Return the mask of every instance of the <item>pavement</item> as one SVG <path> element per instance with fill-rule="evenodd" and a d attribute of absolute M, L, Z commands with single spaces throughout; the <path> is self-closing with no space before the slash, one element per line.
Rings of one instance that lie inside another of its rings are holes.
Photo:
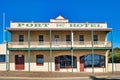
<path fill-rule="evenodd" d="M 74 73 L 70 72 L 36 72 L 30 71 L 32 72 L 22 71 L 10 71 L 6 72 L 4 71 L 0 71 L 0 80 L 120 80 L 120 72 L 116 72 L 112 73 L 110 72 L 98 73 L 94 72 L 96 73 L 81 72 L 72 72 Z"/>

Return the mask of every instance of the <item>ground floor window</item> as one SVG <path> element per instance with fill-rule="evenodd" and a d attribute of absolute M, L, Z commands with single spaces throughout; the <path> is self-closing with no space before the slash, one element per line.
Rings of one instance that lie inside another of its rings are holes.
<path fill-rule="evenodd" d="M 56 57 L 55 62 L 55 64 L 60 64 L 60 68 L 72 68 L 72 56 L 70 55 L 64 55 Z M 77 68 L 77 59 L 74 55 L 73 58 L 73 68 Z"/>
<path fill-rule="evenodd" d="M 5 62 L 5 55 L 0 55 L 0 62 Z"/>
<path fill-rule="evenodd" d="M 36 64 L 39 65 L 43 65 L 44 63 L 44 59 L 43 55 L 36 55 Z"/>
<path fill-rule="evenodd" d="M 84 62 L 84 66 L 85 68 L 90 67 L 92 67 L 92 65 L 94 62 L 94 67 L 105 67 L 105 57 L 101 55 L 95 54 L 94 55 L 94 61 L 93 61 L 93 57 L 92 54 L 87 54 L 89 55 L 85 55 L 80 57 L 80 61 L 83 61 Z"/>

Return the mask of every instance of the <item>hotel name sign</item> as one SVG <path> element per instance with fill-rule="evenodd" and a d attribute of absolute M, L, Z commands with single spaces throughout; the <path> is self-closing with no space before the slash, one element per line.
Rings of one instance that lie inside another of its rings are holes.
<path fill-rule="evenodd" d="M 33 22 L 29 23 L 18 23 L 12 22 L 11 24 L 11 28 L 107 28 L 107 24 L 105 23 L 31 23 Z"/>

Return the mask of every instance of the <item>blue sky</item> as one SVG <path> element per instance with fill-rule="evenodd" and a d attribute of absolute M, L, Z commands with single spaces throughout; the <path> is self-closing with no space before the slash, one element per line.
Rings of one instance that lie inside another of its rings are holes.
<path fill-rule="evenodd" d="M 49 22 L 50 18 L 55 18 L 59 15 L 65 16 L 64 17 L 69 19 L 70 22 L 107 22 L 109 28 L 113 28 L 113 35 L 114 47 L 120 47 L 120 0 L 0 0 L 0 43 L 2 43 L 2 30 L 3 32 L 2 25 L 2 16 L 4 12 L 6 15 L 6 27 L 9 27 L 10 25 L 10 21 L 18 21 L 23 22 L 25 21 L 30 22 L 34 21 L 39 22 Z M 110 36 L 109 39 L 110 41 Z"/>

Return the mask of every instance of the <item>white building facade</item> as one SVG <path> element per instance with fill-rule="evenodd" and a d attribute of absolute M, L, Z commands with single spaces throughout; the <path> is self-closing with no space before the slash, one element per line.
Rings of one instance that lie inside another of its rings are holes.
<path fill-rule="evenodd" d="M 54 19 L 50 19 L 50 22 L 11 22 L 10 28 L 5 29 L 11 34 L 11 42 L 8 42 L 6 47 L 7 56 L 9 53 L 9 60 L 6 66 L 6 69 L 10 71 L 32 71 L 61 72 L 107 72 L 108 70 L 108 56 L 109 50 L 113 49 L 112 48 L 112 44 L 110 40 L 109 42 L 107 38 L 108 33 L 112 31 L 112 29 L 111 28 L 107 28 L 107 24 L 105 23 L 88 23 L 90 22 L 85 23 L 81 23 L 77 22 L 73 23 L 69 22 L 68 19 L 63 18 L 62 16 L 58 16 L 58 17 Z"/>
<path fill-rule="evenodd" d="M 0 44 L 0 71 L 6 71 L 6 44 Z M 8 54 L 9 56 L 9 53 Z"/>

